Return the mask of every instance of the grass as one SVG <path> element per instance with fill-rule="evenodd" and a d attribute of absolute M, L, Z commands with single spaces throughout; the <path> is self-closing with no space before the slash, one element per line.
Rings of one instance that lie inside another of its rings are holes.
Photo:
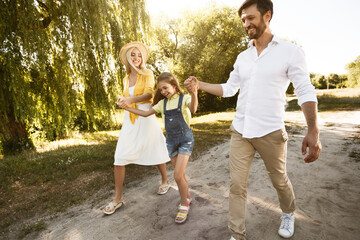
<path fill-rule="evenodd" d="M 23 238 L 29 234 L 32 233 L 34 237 L 34 232 L 35 234 L 35 235 L 43 230 L 45 230 L 47 226 L 47 224 L 43 221 L 40 221 L 24 226 L 18 236 L 19 238 Z"/>
<path fill-rule="evenodd" d="M 192 128 L 194 135 L 195 141 L 194 150 L 192 154 L 192 159 L 196 159 L 200 157 L 206 150 L 220 143 L 221 143 L 230 138 L 231 133 L 229 129 L 232 121 L 230 120 L 219 120 L 213 123 L 202 123 L 192 124 Z"/>

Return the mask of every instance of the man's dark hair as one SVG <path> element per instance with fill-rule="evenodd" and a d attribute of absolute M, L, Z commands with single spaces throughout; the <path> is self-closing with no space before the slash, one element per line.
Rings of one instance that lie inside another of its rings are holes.
<path fill-rule="evenodd" d="M 242 11 L 246 8 L 254 4 L 256 4 L 258 10 L 261 14 L 262 16 L 268 11 L 272 12 L 271 13 L 271 16 L 270 21 L 273 15 L 273 4 L 271 0 L 245 0 L 243 4 L 241 6 L 238 11 L 239 16 L 241 17 Z"/>

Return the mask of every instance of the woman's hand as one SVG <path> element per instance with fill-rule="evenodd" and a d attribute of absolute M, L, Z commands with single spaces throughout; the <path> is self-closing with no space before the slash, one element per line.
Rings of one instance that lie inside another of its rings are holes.
<path fill-rule="evenodd" d="M 119 97 L 117 101 L 117 102 L 120 107 L 120 104 L 124 104 L 124 103 L 128 106 L 130 106 L 132 103 L 131 99 L 126 97 Z"/>
<path fill-rule="evenodd" d="M 125 97 L 120 97 L 117 99 L 117 103 L 119 107 L 125 109 L 129 107 L 131 103 L 130 99 Z"/>

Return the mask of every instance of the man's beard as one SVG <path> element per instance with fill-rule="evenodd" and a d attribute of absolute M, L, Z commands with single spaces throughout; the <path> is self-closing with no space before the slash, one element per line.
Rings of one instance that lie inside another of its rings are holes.
<path fill-rule="evenodd" d="M 250 25 L 247 29 L 247 33 L 250 39 L 257 39 L 265 32 L 266 26 L 266 25 L 263 19 L 261 17 L 261 20 L 258 26 L 252 25 Z M 255 31 L 254 32 L 249 34 L 249 30 L 252 30 L 250 29 L 255 29 Z"/>

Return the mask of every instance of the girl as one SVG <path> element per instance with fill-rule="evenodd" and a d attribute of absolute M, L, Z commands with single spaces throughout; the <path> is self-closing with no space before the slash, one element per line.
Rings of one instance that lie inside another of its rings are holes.
<path fill-rule="evenodd" d="M 191 200 L 191 196 L 188 190 L 188 184 L 185 175 L 185 169 L 193 148 L 194 142 L 193 134 L 190 128 L 191 113 L 196 113 L 198 102 L 197 93 L 197 89 L 192 90 L 191 95 L 184 95 L 177 79 L 170 73 L 163 72 L 158 78 L 158 84 L 153 103 L 154 106 L 148 110 L 141 110 L 132 108 L 125 102 L 119 103 L 119 106 L 130 112 L 146 117 L 157 113 L 161 113 L 165 123 L 166 137 L 166 142 L 169 156 L 174 166 L 174 178 L 178 186 L 181 200 L 175 222 L 182 223 L 186 220 Z"/>
<path fill-rule="evenodd" d="M 140 117 L 132 113 L 126 112 L 116 148 L 114 166 L 115 190 L 115 197 L 104 209 L 104 214 L 111 214 L 123 205 L 122 195 L 122 191 L 125 175 L 125 165 L 129 164 L 150 165 L 157 165 L 162 177 L 162 183 L 158 190 L 157 194 L 165 194 L 168 190 L 170 186 L 167 178 L 166 169 L 166 163 L 170 160 L 167 154 L 165 139 L 157 120 L 155 116 L 148 118 Z M 154 79 L 152 71 L 145 68 L 145 64 L 148 58 L 148 54 L 147 49 L 144 44 L 137 42 L 132 42 L 125 45 L 120 52 L 120 59 L 126 68 L 127 74 L 123 81 L 124 83 L 124 97 L 119 97 L 117 103 L 123 103 L 142 110 L 148 110 L 151 106 L 154 83 Z"/>

